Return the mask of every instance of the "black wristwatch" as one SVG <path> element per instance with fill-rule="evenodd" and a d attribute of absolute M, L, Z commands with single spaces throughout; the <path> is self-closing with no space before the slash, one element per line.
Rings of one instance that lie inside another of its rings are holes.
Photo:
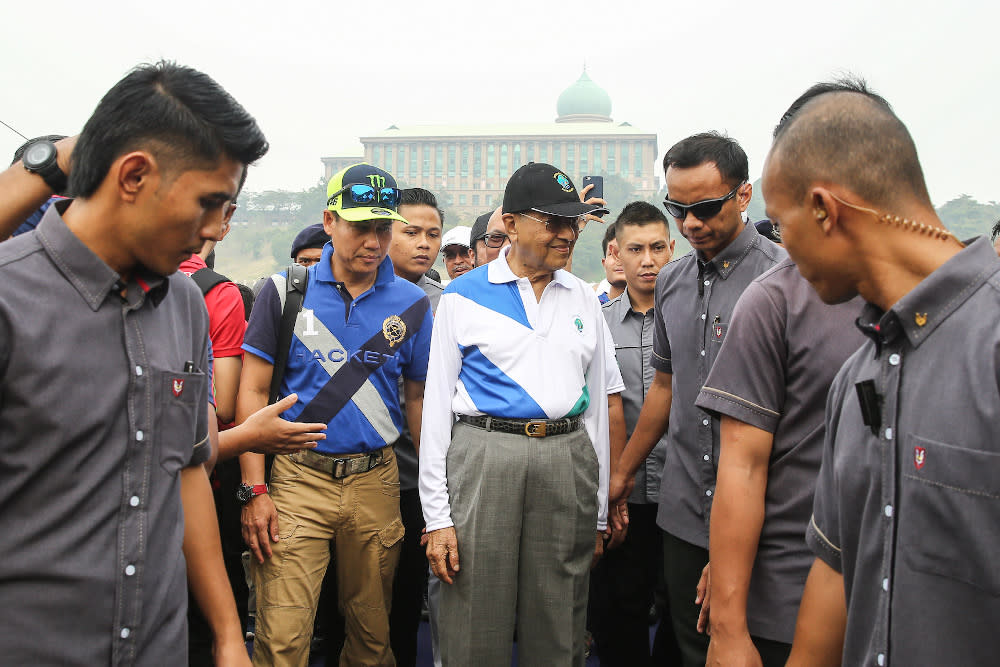
<path fill-rule="evenodd" d="M 38 174 L 52 190 L 56 194 L 61 194 L 65 192 L 67 185 L 67 176 L 60 168 L 58 164 L 58 152 L 54 142 L 44 139 L 40 139 L 29 144 L 23 153 L 22 162 L 27 171 Z"/>
<path fill-rule="evenodd" d="M 268 488 L 266 484 L 261 484 L 252 486 L 246 483 L 241 483 L 238 488 L 236 493 L 238 501 L 244 506 L 248 504 L 254 497 L 268 493 Z"/>

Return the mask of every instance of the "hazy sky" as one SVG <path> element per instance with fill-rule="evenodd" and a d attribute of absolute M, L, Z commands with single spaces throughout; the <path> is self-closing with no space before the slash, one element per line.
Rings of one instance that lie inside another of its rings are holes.
<path fill-rule="evenodd" d="M 584 61 L 593 80 L 610 92 L 613 118 L 659 134 L 659 156 L 676 140 L 703 129 L 722 129 L 740 141 L 750 157 L 751 177 L 758 178 L 774 124 L 793 99 L 813 82 L 846 72 L 858 73 L 891 102 L 914 136 L 935 205 L 965 192 L 984 202 L 1000 199 L 1000 152 L 997 31 L 1000 10 L 995 2 L 847 1 L 817 3 L 768 0 L 753 2 L 555 2 L 514 0 L 497 2 L 319 2 L 308 0 L 220 2 L 180 0 L 130 3 L 9 0 L 0 11 L 4 35 L 0 43 L 0 118 L 27 136 L 78 132 L 103 93 L 137 63 L 165 58 L 199 68 L 217 79 L 258 119 L 273 148 L 250 174 L 247 189 L 303 189 L 322 175 L 320 156 L 341 153 L 391 124 L 551 121 L 558 94 L 578 78 Z M 0 125 L 0 156 L 10 156 L 23 139 Z"/>

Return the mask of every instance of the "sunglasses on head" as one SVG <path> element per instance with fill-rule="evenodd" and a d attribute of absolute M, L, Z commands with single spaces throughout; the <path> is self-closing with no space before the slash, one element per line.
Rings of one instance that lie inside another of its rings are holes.
<path fill-rule="evenodd" d="M 370 185 L 360 184 L 353 184 L 344 187 L 329 197 L 327 205 L 332 206 L 340 194 L 344 193 L 355 206 L 380 206 L 396 210 L 400 200 L 400 189 L 389 187 L 376 188 Z"/>
<path fill-rule="evenodd" d="M 683 221 L 689 212 L 699 220 L 704 222 L 718 215 L 726 201 L 735 197 L 738 191 L 745 183 L 741 182 L 726 195 L 718 198 L 704 200 L 690 204 L 682 204 L 666 198 L 663 203 L 667 213 L 679 221 Z"/>

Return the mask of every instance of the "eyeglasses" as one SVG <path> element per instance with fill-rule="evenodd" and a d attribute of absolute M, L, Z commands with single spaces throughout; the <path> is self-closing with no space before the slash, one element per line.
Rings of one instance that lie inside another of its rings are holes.
<path fill-rule="evenodd" d="M 446 260 L 453 260 L 457 257 L 465 257 L 469 255 L 471 251 L 471 249 L 462 245 L 457 245 L 453 244 L 444 249 L 442 252 Z"/>
<path fill-rule="evenodd" d="M 376 188 L 370 185 L 360 184 L 353 184 L 344 187 L 329 197 L 327 205 L 332 206 L 340 194 L 347 193 L 352 203 L 359 206 L 368 206 L 377 205 L 396 210 L 400 200 L 400 189 L 390 187 Z"/>
<path fill-rule="evenodd" d="M 505 233 L 498 232 L 488 234 L 484 234 L 476 238 L 475 240 L 484 242 L 485 245 L 490 248 L 500 248 L 507 242 L 508 237 Z"/>
<path fill-rule="evenodd" d="M 679 221 L 683 221 L 689 212 L 699 220 L 704 222 L 718 215 L 726 201 L 735 197 L 738 191 L 745 183 L 741 182 L 726 195 L 718 198 L 704 200 L 690 204 L 682 204 L 666 198 L 663 203 L 667 213 Z"/>
<path fill-rule="evenodd" d="M 570 228 L 574 235 L 579 235 L 581 228 L 581 217 L 568 217 L 554 216 L 548 220 L 543 220 L 522 212 L 518 214 L 538 222 L 544 224 L 547 231 L 551 233 L 557 232 L 561 227 L 566 226 Z"/>

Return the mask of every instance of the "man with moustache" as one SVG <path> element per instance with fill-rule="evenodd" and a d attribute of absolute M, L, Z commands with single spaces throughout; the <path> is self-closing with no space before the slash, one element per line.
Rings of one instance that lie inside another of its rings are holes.
<path fill-rule="evenodd" d="M 420 451 L 420 490 L 429 539 L 427 550 L 433 573 L 442 580 L 440 622 L 442 656 L 444 665 L 509 665 L 516 621 L 520 661 L 533 665 L 582 663 L 587 601 L 587 572 L 594 558 L 602 552 L 607 512 L 605 482 L 609 462 L 607 394 L 623 388 L 607 386 L 605 340 L 606 326 L 589 285 L 564 270 L 578 236 L 581 216 L 600 207 L 582 203 L 569 177 L 551 165 L 530 162 L 512 174 L 504 194 L 503 219 L 511 244 L 496 260 L 451 283 L 442 295 L 435 323 Z"/>
<path fill-rule="evenodd" d="M 449 230 L 444 236 L 441 246 L 441 250 L 445 260 L 445 265 L 449 278 L 453 280 L 459 276 L 471 270 L 475 266 L 473 251 L 471 247 L 471 227 L 459 225 Z"/>
<path fill-rule="evenodd" d="M 615 471 L 611 486 L 611 503 L 631 495 L 636 471 L 666 432 L 668 442 L 661 481 L 657 524 L 663 531 L 665 577 L 670 614 L 686 667 L 704 666 L 709 638 L 696 632 L 699 611 L 694 594 L 708 557 L 708 530 L 719 449 L 719 422 L 694 405 L 724 340 L 736 301 L 751 281 L 783 259 L 787 254 L 741 219 L 752 197 L 746 154 L 735 140 L 714 132 L 690 136 L 671 147 L 663 160 L 668 194 L 664 206 L 694 250 L 662 270 L 656 281 L 654 343 L 650 364 L 657 370 L 634 430 Z"/>

